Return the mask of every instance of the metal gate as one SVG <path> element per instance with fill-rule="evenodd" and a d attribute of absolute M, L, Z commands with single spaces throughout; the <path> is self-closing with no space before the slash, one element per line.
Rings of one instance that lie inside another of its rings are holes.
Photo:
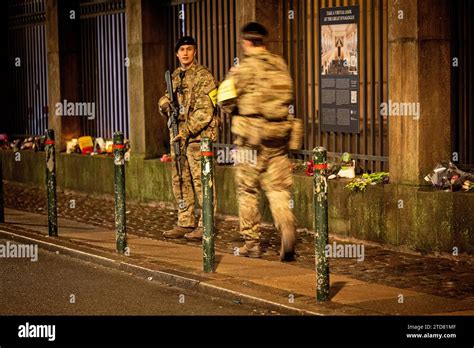
<path fill-rule="evenodd" d="M 451 57 L 457 58 L 457 66 L 454 66 L 454 60 L 451 69 L 451 87 L 452 93 L 451 97 L 452 113 L 453 145 L 452 143 L 453 152 L 458 154 L 458 162 L 474 169 L 474 57 L 473 49 L 474 45 L 474 27 L 472 19 L 474 12 L 474 6 L 472 1 L 451 0 Z"/>
<path fill-rule="evenodd" d="M 295 103 L 296 115 L 304 121 L 303 151 L 295 151 L 294 153 L 308 159 L 311 154 L 311 149 L 318 145 L 326 147 L 329 157 L 337 157 L 343 152 L 349 152 L 362 168 L 369 171 L 388 170 L 388 117 L 382 117 L 379 113 L 381 103 L 388 100 L 388 57 L 387 0 L 283 0 L 283 23 L 284 55 L 287 61 L 295 83 Z M 358 39 L 360 56 L 359 71 L 360 76 L 359 133 L 357 134 L 321 131 L 319 108 L 319 68 L 320 64 L 319 29 L 319 10 L 322 8 L 359 5 L 360 12 L 359 35 Z"/>
<path fill-rule="evenodd" d="M 292 152 L 293 157 L 309 160 L 313 148 L 318 145 L 326 146 L 329 157 L 335 157 L 346 151 L 352 153 L 360 166 L 367 170 L 386 170 L 388 158 L 388 118 L 381 117 L 379 113 L 381 103 L 388 100 L 387 0 L 279 0 L 280 19 L 275 21 L 281 23 L 280 35 L 283 39 L 283 55 L 287 62 L 295 84 L 295 115 L 304 121 L 305 128 L 303 146 L 303 150 Z M 359 40 L 360 44 L 360 89 L 361 93 L 360 114 L 360 134 L 350 134 L 321 131 L 319 121 L 319 30 L 319 8 L 350 5 L 360 5 L 360 13 Z M 234 0 L 172 1 L 170 16 L 173 20 L 170 26 L 170 37 L 174 38 L 173 43 L 180 36 L 184 34 L 197 37 L 199 62 L 210 68 L 218 82 L 222 80 L 236 57 L 237 37 L 239 30 L 236 19 L 239 15 Z M 225 123 L 219 138 L 221 145 L 232 143 L 229 117 L 224 117 Z M 175 63 L 173 46 L 169 45 L 170 61 Z M 291 10 L 294 16 L 288 16 Z"/>
<path fill-rule="evenodd" d="M 46 35 L 46 17 L 44 0 L 8 0 L 8 89 L 9 93 L 7 113 L 3 115 L 2 130 L 14 136 L 38 135 L 43 134 L 48 125 L 48 98 Z"/>
<path fill-rule="evenodd" d="M 127 38 L 125 4 L 125 0 L 115 0 L 99 1 L 86 0 L 80 2 L 82 81 L 82 100 L 89 102 L 95 102 L 96 116 L 93 120 L 83 119 L 82 129 L 84 134 L 96 137 L 112 138 L 114 131 L 123 131 L 125 137 L 129 138 L 129 108 L 127 60 Z"/>

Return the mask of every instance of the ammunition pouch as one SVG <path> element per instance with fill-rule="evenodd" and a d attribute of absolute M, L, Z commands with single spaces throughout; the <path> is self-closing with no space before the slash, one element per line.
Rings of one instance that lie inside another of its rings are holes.
<path fill-rule="evenodd" d="M 295 118 L 291 120 L 292 125 L 290 138 L 289 145 L 289 149 L 292 150 L 298 150 L 300 149 L 302 144 L 303 130 L 303 125 L 302 120 Z"/>
<path fill-rule="evenodd" d="M 261 134 L 262 120 L 255 118 L 249 118 L 242 116 L 232 116 L 232 125 L 231 129 L 232 133 L 238 136 L 242 142 L 246 143 L 252 146 L 257 146 L 261 144 Z"/>
<path fill-rule="evenodd" d="M 270 121 L 258 115 L 251 115 L 249 116 L 234 116 L 232 119 L 232 133 L 240 137 L 239 142 L 243 142 L 252 146 L 258 146 L 261 144 L 280 144 L 284 142 L 288 142 L 292 131 L 293 123 L 291 120 L 281 119 Z"/>

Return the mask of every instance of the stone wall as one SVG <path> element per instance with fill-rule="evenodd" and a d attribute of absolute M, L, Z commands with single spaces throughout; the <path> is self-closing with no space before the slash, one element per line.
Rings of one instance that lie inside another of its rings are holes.
<path fill-rule="evenodd" d="M 461 252 L 474 252 L 474 215 L 471 210 L 474 205 L 474 194 L 460 192 L 452 193 L 440 191 L 425 187 L 394 184 L 370 186 L 362 193 L 353 193 L 343 187 L 348 183 L 348 179 L 329 180 L 329 223 L 330 233 L 398 246 L 402 245 L 418 251 L 441 251 L 452 252 L 455 246 Z M 60 188 L 93 193 L 113 194 L 113 158 L 99 156 L 95 157 L 60 153 L 57 158 L 57 181 Z M 128 199 L 144 202 L 174 202 L 171 186 L 171 163 L 163 163 L 156 159 L 146 159 L 136 154 L 126 165 L 126 193 Z M 0 151 L 3 162 L 3 178 L 8 180 L 39 185 L 45 185 L 45 154 L 41 152 L 21 151 L 21 161 L 16 162 L 12 151 Z M 233 215 L 238 215 L 238 204 L 234 174 L 235 169 L 231 166 L 216 166 L 216 191 L 218 195 L 218 213 Z M 312 178 L 301 175 L 294 175 L 294 209 L 299 227 L 312 228 L 313 215 L 312 196 Z M 261 206 L 264 220 L 272 221 L 267 200 L 262 198 Z"/>

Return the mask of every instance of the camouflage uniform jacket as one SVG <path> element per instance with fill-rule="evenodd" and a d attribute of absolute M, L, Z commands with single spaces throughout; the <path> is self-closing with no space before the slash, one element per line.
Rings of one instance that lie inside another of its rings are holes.
<path fill-rule="evenodd" d="M 212 74 L 207 68 L 201 65 L 194 63 L 189 69 L 185 70 L 185 74 L 182 80 L 179 73 L 183 71 L 179 66 L 172 74 L 172 79 L 173 89 L 177 97 L 180 108 L 178 130 L 187 136 L 189 142 L 199 142 L 202 137 L 209 137 L 213 142 L 217 141 L 218 123 L 218 119 L 215 113 L 215 106 L 209 94 L 217 88 Z M 169 101 L 169 94 L 166 92 L 165 96 L 161 98 L 159 102 L 160 110 L 162 105 Z M 162 113 L 165 117 L 169 116 Z"/>
<path fill-rule="evenodd" d="M 233 79 L 237 97 L 232 101 L 223 103 L 222 108 L 225 112 L 234 114 L 232 122 L 232 132 L 240 137 L 243 141 L 253 145 L 258 145 L 261 140 L 282 140 L 288 137 L 292 127 L 292 122 L 288 121 L 289 117 L 289 106 L 293 97 L 293 87 L 292 80 L 285 62 L 281 57 L 271 53 L 263 47 L 253 47 L 246 53 L 244 58 L 239 65 L 231 69 L 227 79 Z"/>

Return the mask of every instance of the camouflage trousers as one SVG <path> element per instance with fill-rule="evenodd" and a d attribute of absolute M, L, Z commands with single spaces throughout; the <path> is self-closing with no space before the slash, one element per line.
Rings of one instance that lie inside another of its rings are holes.
<path fill-rule="evenodd" d="M 185 227 L 196 227 L 195 222 L 198 217 L 198 226 L 202 228 L 202 213 L 196 216 L 195 209 L 196 199 L 199 207 L 202 207 L 201 171 L 201 164 L 200 143 L 196 142 L 187 145 L 185 153 L 181 162 L 182 178 L 182 182 L 180 182 L 175 162 L 175 156 L 173 144 L 171 144 L 171 155 L 173 160 L 172 171 L 172 186 L 174 195 L 178 205 L 178 226 Z M 217 204 L 214 180 L 213 184 L 214 190 L 214 216 L 216 212 Z"/>
<path fill-rule="evenodd" d="M 296 234 L 296 228 L 295 218 L 291 208 L 292 206 L 290 202 L 291 196 L 292 178 L 286 146 L 274 148 L 261 145 L 256 148 L 247 146 L 239 146 L 238 150 L 240 158 L 251 158 L 252 155 L 246 156 L 240 153 L 248 151 L 256 153 L 257 155 L 256 161 L 243 161 L 237 164 L 237 179 L 239 207 L 240 232 L 245 240 L 259 240 L 260 236 L 260 228 L 261 215 L 259 209 L 261 191 L 261 187 L 263 189 L 269 202 L 272 215 L 275 225 L 280 233 L 287 235 Z"/>

